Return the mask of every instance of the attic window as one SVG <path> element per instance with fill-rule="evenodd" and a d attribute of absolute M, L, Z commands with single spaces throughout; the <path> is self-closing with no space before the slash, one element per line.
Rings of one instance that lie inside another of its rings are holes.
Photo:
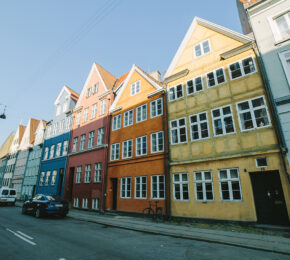
<path fill-rule="evenodd" d="M 267 167 L 268 165 L 266 157 L 262 157 L 264 158 L 257 158 L 256 161 L 256 166 L 259 167 Z"/>
<path fill-rule="evenodd" d="M 210 52 L 210 45 L 209 40 L 205 40 L 207 41 L 204 41 L 194 46 L 194 52 L 195 58 L 197 58 Z"/>
<path fill-rule="evenodd" d="M 98 92 L 99 87 L 99 83 L 97 83 L 93 85 L 92 88 L 92 92 L 93 94 Z"/>
<path fill-rule="evenodd" d="M 131 95 L 134 95 L 140 92 L 140 81 L 137 81 L 131 84 Z"/>

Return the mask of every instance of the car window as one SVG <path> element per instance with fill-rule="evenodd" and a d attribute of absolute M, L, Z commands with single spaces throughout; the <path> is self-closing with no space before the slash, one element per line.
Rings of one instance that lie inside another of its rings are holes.
<path fill-rule="evenodd" d="M 57 200 L 53 197 L 48 195 L 46 196 L 47 200 L 52 201 L 53 201 Z"/>
<path fill-rule="evenodd" d="M 43 196 L 40 195 L 38 195 L 34 197 L 33 200 L 41 200 L 39 199 Z"/>
<path fill-rule="evenodd" d="M 8 190 L 3 190 L 2 193 L 2 195 L 8 195 Z"/>
<path fill-rule="evenodd" d="M 16 191 L 14 190 L 10 190 L 10 195 L 16 195 Z"/>

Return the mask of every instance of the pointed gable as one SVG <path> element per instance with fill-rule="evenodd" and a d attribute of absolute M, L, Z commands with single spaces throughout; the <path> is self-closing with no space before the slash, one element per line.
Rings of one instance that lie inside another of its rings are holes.
<path fill-rule="evenodd" d="M 35 137 L 35 132 L 38 126 L 40 121 L 32 118 L 30 118 L 26 128 L 21 142 L 20 145 L 19 149 L 24 150 L 28 148 L 28 147 L 34 143 Z"/>
<path fill-rule="evenodd" d="M 144 71 L 136 65 L 134 64 L 129 72 L 121 76 L 117 83 L 120 84 L 113 89 L 117 94 L 117 95 L 110 109 L 110 112 L 114 111 L 116 108 L 120 107 L 124 108 L 133 106 L 147 99 L 147 95 L 152 92 L 158 90 L 162 90 L 162 83 L 157 81 Z M 135 93 L 137 94 L 132 95 L 131 90 L 131 85 L 139 81 L 140 83 L 140 93 Z M 128 76 L 122 81 L 126 74 Z M 130 99 L 130 102 L 127 101 Z"/>
<path fill-rule="evenodd" d="M 8 154 L 13 141 L 15 135 L 13 134 L 15 133 L 13 133 L 9 135 L 0 148 L 0 158 L 2 158 Z"/>
<path fill-rule="evenodd" d="M 19 125 L 16 132 L 11 146 L 10 145 L 10 149 L 9 153 L 15 153 L 18 149 L 23 137 L 26 127 L 27 126 Z"/>
<path fill-rule="evenodd" d="M 56 106 L 59 103 L 61 98 L 64 93 L 67 93 L 73 100 L 77 101 L 79 97 L 79 94 L 72 90 L 72 89 L 65 85 L 60 92 L 54 103 Z"/>
<path fill-rule="evenodd" d="M 226 28 L 218 25 L 197 17 L 195 17 L 175 55 L 168 68 L 165 75 L 165 79 L 169 77 L 176 73 L 180 72 L 179 66 L 189 63 L 189 67 L 194 61 L 194 47 L 198 44 L 209 39 L 209 44 L 210 48 L 215 50 L 215 55 L 217 55 L 219 49 L 223 47 L 221 46 L 227 42 L 228 42 L 228 50 L 235 48 L 253 41 L 253 39 L 249 37 Z M 217 56 L 215 57 L 217 60 L 221 57 Z M 201 59 L 197 62 L 202 63 Z"/>
<path fill-rule="evenodd" d="M 35 132 L 35 138 L 34 145 L 37 145 L 43 142 L 44 136 L 44 131 L 46 127 L 46 121 L 42 120 L 39 123 L 37 128 Z"/>

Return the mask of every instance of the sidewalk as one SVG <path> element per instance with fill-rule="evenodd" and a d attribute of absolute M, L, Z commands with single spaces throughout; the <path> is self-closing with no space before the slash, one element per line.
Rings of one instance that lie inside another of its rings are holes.
<path fill-rule="evenodd" d="M 175 223 L 173 224 L 169 222 L 157 222 L 150 219 L 144 219 L 140 217 L 123 216 L 107 214 L 102 215 L 94 212 L 71 209 L 68 216 L 74 219 L 96 223 L 108 226 L 132 230 L 142 232 L 159 235 L 172 236 L 172 237 L 210 242 L 223 244 L 253 249 L 285 254 L 290 255 L 290 238 L 279 236 L 232 231 L 227 231 L 218 229 L 204 228 L 200 228 L 187 225 L 179 225 Z M 15 205 L 22 206 L 19 202 Z"/>

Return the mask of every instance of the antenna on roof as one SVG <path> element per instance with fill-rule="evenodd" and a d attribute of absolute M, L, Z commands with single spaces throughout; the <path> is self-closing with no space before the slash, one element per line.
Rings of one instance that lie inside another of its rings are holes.
<path fill-rule="evenodd" d="M 6 109 L 6 105 L 4 106 L 3 104 L 4 108 L 3 111 L 0 115 L 0 119 L 6 119 L 6 114 L 5 113 Z M 2 105 L 1 103 L 0 105 Z"/>

